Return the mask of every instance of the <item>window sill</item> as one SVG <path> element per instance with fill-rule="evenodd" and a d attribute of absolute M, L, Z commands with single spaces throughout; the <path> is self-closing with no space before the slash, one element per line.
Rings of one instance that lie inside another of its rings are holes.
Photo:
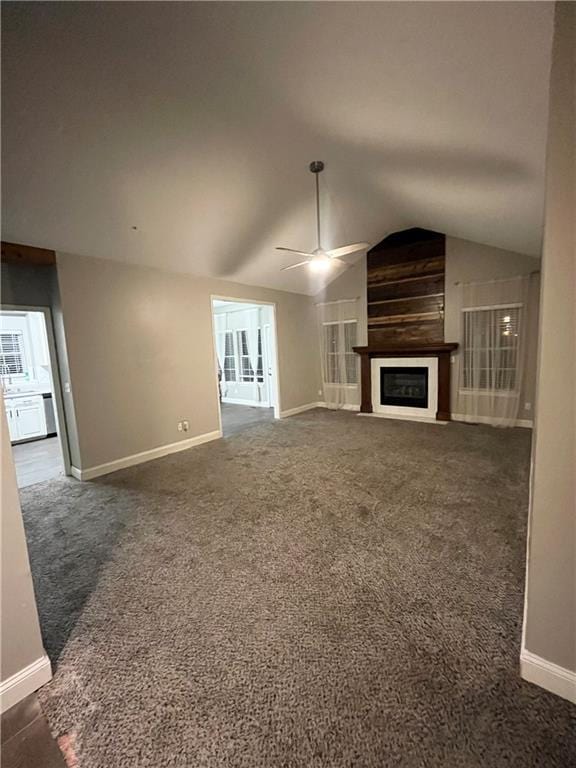
<path fill-rule="evenodd" d="M 514 397 L 519 396 L 520 392 L 515 390 L 487 390 L 483 389 L 479 390 L 459 388 L 458 394 L 463 395 L 489 396 L 506 397 Z"/>

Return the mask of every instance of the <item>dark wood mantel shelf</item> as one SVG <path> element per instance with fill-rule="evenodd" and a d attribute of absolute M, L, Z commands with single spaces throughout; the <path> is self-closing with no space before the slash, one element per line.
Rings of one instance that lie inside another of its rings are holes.
<path fill-rule="evenodd" d="M 390 345 L 381 345 L 354 347 L 354 351 L 361 356 L 361 403 L 360 412 L 365 413 L 372 413 L 371 359 L 381 357 L 438 357 L 438 407 L 436 419 L 442 421 L 449 421 L 451 417 L 450 410 L 450 354 L 459 347 L 457 343 L 420 343 L 420 344 L 396 346 Z"/>

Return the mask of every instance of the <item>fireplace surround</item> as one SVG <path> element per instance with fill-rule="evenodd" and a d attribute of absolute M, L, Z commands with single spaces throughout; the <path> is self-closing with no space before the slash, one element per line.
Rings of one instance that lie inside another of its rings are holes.
<path fill-rule="evenodd" d="M 450 421 L 450 355 L 458 347 L 458 343 L 444 343 L 442 344 L 425 344 L 405 346 L 377 346 L 355 347 L 354 351 L 361 356 L 361 413 L 375 413 L 379 415 L 445 421 Z M 385 403 L 381 402 L 383 397 L 390 400 Z M 381 385 L 384 379 L 384 391 Z"/>

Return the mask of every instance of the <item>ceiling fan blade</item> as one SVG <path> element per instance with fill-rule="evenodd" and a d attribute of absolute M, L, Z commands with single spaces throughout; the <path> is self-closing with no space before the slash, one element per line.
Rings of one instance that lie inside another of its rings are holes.
<path fill-rule="evenodd" d="M 326 251 L 329 258 L 336 258 L 354 253 L 369 248 L 369 243 L 363 242 L 348 245 Z"/>
<path fill-rule="evenodd" d="M 290 270 L 307 264 L 311 261 L 307 260 L 296 264 L 294 264 L 280 269 L 282 271 Z M 290 249 L 285 249 L 288 250 Z"/>
<path fill-rule="evenodd" d="M 311 258 L 315 255 L 313 253 L 307 252 L 302 251 L 284 247 L 276 247 L 276 250 L 279 250 Z"/>

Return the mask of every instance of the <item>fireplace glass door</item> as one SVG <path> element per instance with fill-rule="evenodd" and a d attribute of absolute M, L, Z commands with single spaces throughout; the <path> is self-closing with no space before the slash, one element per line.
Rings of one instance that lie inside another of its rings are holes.
<path fill-rule="evenodd" d="M 422 408 L 428 408 L 428 367 L 381 367 L 380 372 L 380 392 L 382 405 L 387 405 Z"/>

